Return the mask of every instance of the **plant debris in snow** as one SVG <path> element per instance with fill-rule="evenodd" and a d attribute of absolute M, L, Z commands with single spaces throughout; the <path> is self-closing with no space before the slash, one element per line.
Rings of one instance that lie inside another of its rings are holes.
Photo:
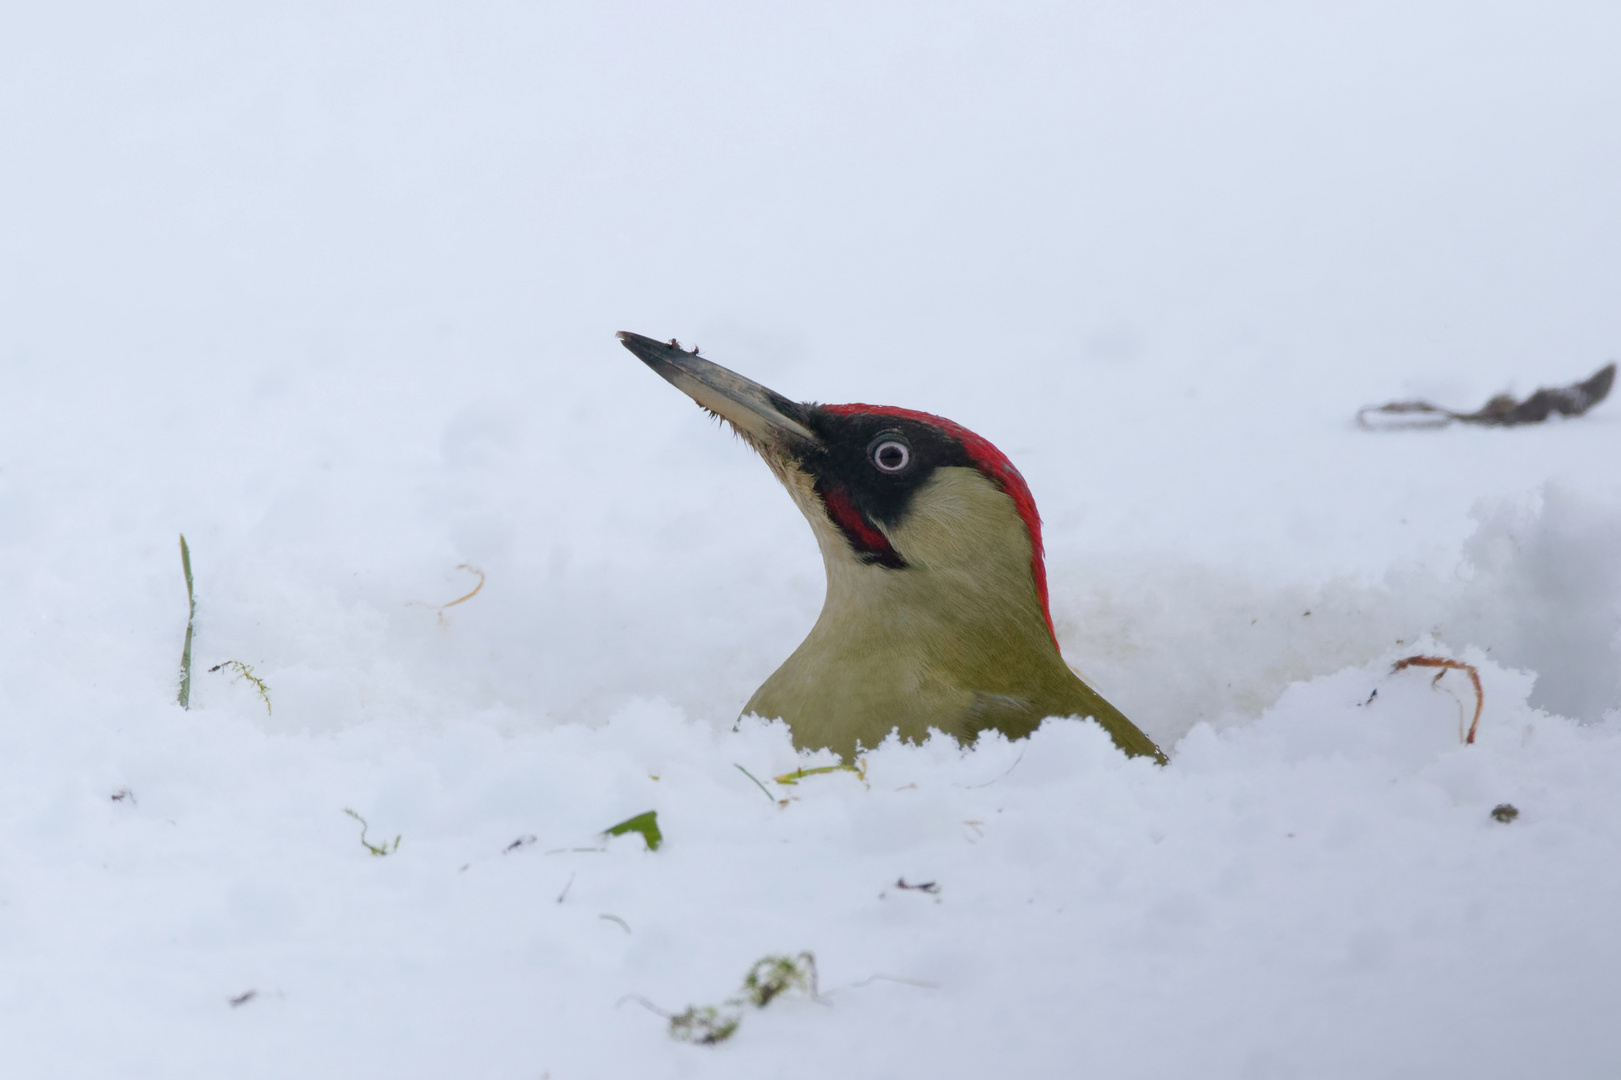
<path fill-rule="evenodd" d="M 180 666 L 180 677 L 177 701 L 182 708 L 189 709 L 191 681 L 192 650 L 196 609 L 193 578 L 187 541 L 182 532 L 179 537 L 183 574 L 188 596 L 188 617 Z"/>
<path fill-rule="evenodd" d="M 360 843 L 375 857 L 382 857 L 397 852 L 402 837 L 397 834 L 391 845 L 387 843 L 380 845 L 370 843 L 366 837 L 369 826 L 366 820 L 351 808 L 345 808 L 343 812 L 361 824 Z"/>
<path fill-rule="evenodd" d="M 269 692 L 266 683 L 254 673 L 252 666 L 236 660 L 227 660 L 208 669 L 208 673 L 214 673 L 229 668 L 234 672 L 233 681 L 237 678 L 244 679 L 252 684 L 266 707 L 268 716 L 273 714 Z"/>
<path fill-rule="evenodd" d="M 700 1045 L 715 1045 L 733 1036 L 741 1021 L 741 1010 L 734 1008 L 720 1008 L 713 1006 L 700 1007 L 690 1007 L 681 1013 L 669 1016 L 669 1028 L 671 1036 L 679 1041 L 691 1042 Z"/>
<path fill-rule="evenodd" d="M 744 995 L 748 1002 L 758 1008 L 763 1008 L 787 989 L 799 989 L 813 1000 L 819 1000 L 815 959 L 812 953 L 805 951 L 792 958 L 785 956 L 767 956 L 756 962 L 745 977 L 743 985 Z"/>
<path fill-rule="evenodd" d="M 438 610 L 442 613 L 450 607 L 459 605 L 471 599 L 479 593 L 485 583 L 486 579 L 483 571 L 468 564 L 464 563 L 458 565 L 455 569 L 466 570 L 478 577 L 478 581 L 472 590 L 454 600 L 439 606 Z"/>
<path fill-rule="evenodd" d="M 1509 803 L 1502 803 L 1494 807 L 1490 813 L 1492 818 L 1501 823 L 1507 824 L 1515 821 L 1521 812 L 1515 806 Z"/>
<path fill-rule="evenodd" d="M 743 766 L 734 762 L 734 766 L 754 783 L 771 802 L 778 802 L 758 779 Z"/>
<path fill-rule="evenodd" d="M 853 773 L 864 783 L 866 782 L 865 772 L 866 764 L 865 759 L 859 757 L 854 763 L 829 765 L 810 768 L 799 768 L 787 773 L 774 777 L 774 782 L 784 786 L 794 786 L 805 777 L 842 771 Z"/>
<path fill-rule="evenodd" d="M 1540 388 L 1522 402 L 1507 394 L 1496 395 L 1476 412 L 1463 413 L 1452 411 L 1423 400 L 1392 401 L 1378 406 L 1366 406 L 1358 411 L 1356 419 L 1359 426 L 1369 430 L 1394 430 L 1443 427 L 1453 422 L 1491 426 L 1515 426 L 1545 421 L 1551 415 L 1580 416 L 1605 399 L 1611 390 L 1616 372 L 1616 364 L 1611 362 L 1583 381 L 1564 387 Z"/>
<path fill-rule="evenodd" d="M 657 851 L 662 843 L 662 834 L 658 824 L 656 811 L 647 811 L 627 819 L 605 830 L 602 836 L 617 836 L 634 832 L 642 836 L 649 851 Z"/>
<path fill-rule="evenodd" d="M 1463 727 L 1460 703 L 1460 740 L 1466 745 L 1474 743 L 1484 700 L 1483 690 L 1478 671 L 1475 666 L 1465 662 L 1436 656 L 1416 655 L 1397 660 L 1391 668 L 1393 674 L 1410 667 L 1440 668 L 1432 680 L 1432 687 L 1437 687 L 1448 670 L 1458 670 L 1466 672 L 1471 680 L 1476 697 L 1475 711 L 1466 733 Z"/>
<path fill-rule="evenodd" d="M 676 1040 L 701 1045 L 714 1045 L 729 1039 L 739 1027 L 746 1006 L 763 1009 L 783 993 L 797 988 L 813 1001 L 821 1002 L 814 953 L 805 950 L 796 956 L 774 955 L 763 957 L 751 966 L 743 981 L 740 996 L 729 998 L 717 1006 L 691 1006 L 677 1014 L 668 1013 L 637 994 L 623 1000 L 635 1000 L 651 1011 L 668 1019 L 670 1035 Z"/>

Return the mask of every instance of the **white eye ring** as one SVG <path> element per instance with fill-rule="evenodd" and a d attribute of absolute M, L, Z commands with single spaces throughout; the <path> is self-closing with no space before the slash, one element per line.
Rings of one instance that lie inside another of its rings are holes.
<path fill-rule="evenodd" d="M 906 444 L 897 440 L 891 439 L 879 443 L 872 449 L 871 458 L 875 465 L 882 471 L 893 473 L 904 470 L 910 462 L 910 449 Z"/>

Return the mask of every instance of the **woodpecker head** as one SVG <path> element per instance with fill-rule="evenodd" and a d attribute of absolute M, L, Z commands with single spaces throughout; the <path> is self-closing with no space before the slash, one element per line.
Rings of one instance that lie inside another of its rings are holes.
<path fill-rule="evenodd" d="M 823 613 L 806 641 L 751 699 L 745 711 L 787 720 L 798 744 L 853 753 L 859 744 L 873 747 L 895 727 L 903 737 L 922 737 L 931 726 L 968 741 L 989 726 L 1015 737 L 1029 732 L 1047 715 L 1094 715 L 1127 751 L 1163 757 L 1147 738 L 1071 672 L 1060 657 L 1049 611 L 1039 517 L 1029 488 L 1013 464 L 988 441 L 948 419 L 903 408 L 860 404 L 824 405 L 795 402 L 677 345 L 622 331 L 620 341 L 652 369 L 735 429 L 782 481 L 816 534 L 829 579 Z"/>

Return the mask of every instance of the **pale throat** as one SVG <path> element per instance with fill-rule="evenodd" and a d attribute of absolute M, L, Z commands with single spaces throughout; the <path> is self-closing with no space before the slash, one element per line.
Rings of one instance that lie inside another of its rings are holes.
<path fill-rule="evenodd" d="M 904 515 L 893 526 L 875 522 L 908 565 L 900 570 L 863 562 L 828 516 L 807 475 L 794 469 L 779 474 L 812 527 L 824 560 L 828 589 L 820 623 L 835 622 L 854 632 L 851 646 L 872 647 L 874 630 L 905 637 L 949 635 L 960 648 L 963 633 L 991 639 L 1024 638 L 1034 630 L 1046 637 L 1045 618 L 1032 574 L 1032 548 L 1029 533 L 1012 499 L 978 470 L 970 467 L 940 467 L 915 493 Z"/>

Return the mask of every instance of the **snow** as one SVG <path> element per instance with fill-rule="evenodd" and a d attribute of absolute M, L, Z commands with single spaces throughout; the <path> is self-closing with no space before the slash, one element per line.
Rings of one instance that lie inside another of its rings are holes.
<path fill-rule="evenodd" d="M 1459 407 L 1584 377 L 1618 352 L 1621 11 L 1602 4 L 1080 5 L 314 5 L 38 5 L 6 14 L 0 72 L 0 662 L 0 1038 L 15 1076 L 551 1076 L 938 1075 L 1611 1077 L 1621 1056 L 1621 930 L 1621 499 L 1619 406 L 1526 430 L 1367 434 L 1349 423 L 1357 406 L 1419 395 Z M 952 417 L 1014 459 L 1043 511 L 1055 624 L 1068 658 L 1172 752 L 1166 769 L 1121 758 L 1092 724 L 1053 719 L 1026 743 L 883 745 L 849 771 L 774 782 L 802 764 L 781 725 L 735 721 L 740 704 L 807 631 L 821 602 L 821 563 L 803 520 L 758 461 L 615 343 L 616 329 L 674 337 L 794 398 L 889 403 Z M 820 1000 L 789 991 L 712 1048 L 675 1042 L 656 1013 L 723 1003 L 761 956 L 815 954 Z M 176 535 L 189 538 L 199 597 L 192 709 L 173 701 L 186 606 Z M 1458 741 L 1475 699 L 1465 677 L 1390 667 L 1420 651 L 1474 663 L 1485 698 L 1476 744 Z M 656 809 L 663 846 L 602 830 Z M 208 667 L 252 664 L 274 711 L 242 680 Z"/>

